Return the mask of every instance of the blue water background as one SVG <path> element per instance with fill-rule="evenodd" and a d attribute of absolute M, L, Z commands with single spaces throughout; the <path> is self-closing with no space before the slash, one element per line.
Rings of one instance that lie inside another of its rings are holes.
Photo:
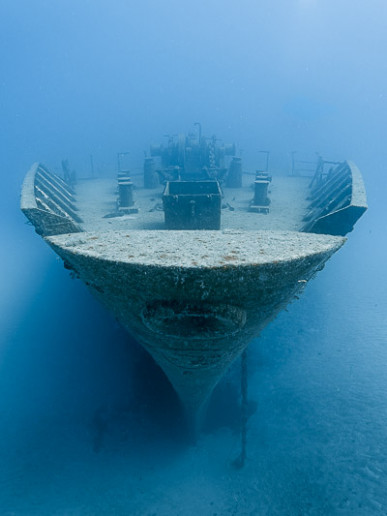
<path fill-rule="evenodd" d="M 0 515 L 107 514 L 210 515 L 372 515 L 387 514 L 387 327 L 386 218 L 387 106 L 387 5 L 381 1 L 358 3 L 328 0 L 209 2 L 148 1 L 136 6 L 124 1 L 34 2 L 3 0 L 0 6 L 0 171 L 2 180 L 0 274 Z M 248 426 L 248 456 L 245 468 L 236 472 L 230 464 L 238 453 L 239 367 L 236 363 L 214 394 L 205 430 L 195 447 L 187 443 L 176 397 L 157 367 L 76 280 L 71 280 L 59 259 L 28 226 L 18 208 L 20 184 L 31 163 L 39 159 L 59 172 L 60 160 L 67 157 L 81 176 L 90 174 L 89 155 L 93 154 L 97 173 L 114 170 L 116 152 L 130 149 L 134 167 L 151 141 L 158 142 L 164 133 L 186 132 L 198 119 L 206 132 L 240 144 L 246 163 L 253 163 L 256 149 L 271 149 L 285 162 L 291 150 L 356 161 L 366 181 L 370 208 L 346 244 L 310 284 L 300 300 L 289 306 L 249 349 L 249 396 L 252 408 Z"/>

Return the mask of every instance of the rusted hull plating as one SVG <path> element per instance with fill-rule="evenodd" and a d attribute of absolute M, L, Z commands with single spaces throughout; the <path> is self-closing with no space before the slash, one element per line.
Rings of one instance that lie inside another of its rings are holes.
<path fill-rule="evenodd" d="M 337 237 L 278 232 L 278 240 L 283 248 L 280 256 L 265 261 L 262 257 L 262 242 L 267 232 L 257 232 L 249 237 L 257 242 L 251 246 L 251 256 L 247 263 L 227 264 L 216 263 L 211 266 L 181 266 L 169 264 L 162 265 L 156 256 L 153 264 L 137 262 L 136 257 L 119 260 L 114 252 L 114 245 L 121 246 L 119 253 L 123 256 L 122 241 L 143 238 L 145 242 L 151 238 L 158 238 L 155 234 L 166 233 L 163 238 L 171 238 L 174 232 L 142 232 L 99 235 L 102 242 L 110 240 L 108 256 L 104 255 L 104 250 L 90 250 L 97 237 L 91 234 L 55 236 L 47 239 L 49 244 L 89 287 L 92 292 L 149 352 L 164 371 L 179 395 L 188 414 L 198 414 L 215 386 L 230 365 L 262 329 L 304 286 L 313 275 L 343 243 L 345 239 Z M 194 239 L 198 234 L 203 240 L 203 232 L 187 232 L 179 232 L 179 240 Z M 221 239 L 219 232 L 204 232 L 209 241 L 214 233 Z M 234 235 L 233 243 L 244 240 L 242 231 L 238 238 Z M 272 244 L 275 245 L 275 237 L 271 231 Z M 224 248 L 229 236 L 224 234 Z"/>

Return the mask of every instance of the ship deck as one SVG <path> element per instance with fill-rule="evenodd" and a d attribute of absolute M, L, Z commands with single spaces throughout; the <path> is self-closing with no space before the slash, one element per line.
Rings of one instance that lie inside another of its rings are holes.
<path fill-rule="evenodd" d="M 269 189 L 269 197 L 271 201 L 268 214 L 249 212 L 249 206 L 254 194 L 252 187 L 255 176 L 245 174 L 243 178 L 243 187 L 239 189 L 223 188 L 223 194 L 221 216 L 221 230 L 232 229 L 253 231 L 262 230 L 299 231 L 302 226 L 302 219 L 307 210 L 310 178 L 297 176 L 273 176 Z M 140 178 L 133 178 L 135 187 L 133 196 L 138 213 L 113 216 L 117 208 L 117 181 L 111 177 L 79 180 L 76 187 L 78 212 L 83 221 L 82 230 L 101 232 L 115 230 L 152 230 L 165 229 L 164 214 L 162 207 L 162 198 L 163 186 L 152 190 L 145 189 L 140 186 Z"/>

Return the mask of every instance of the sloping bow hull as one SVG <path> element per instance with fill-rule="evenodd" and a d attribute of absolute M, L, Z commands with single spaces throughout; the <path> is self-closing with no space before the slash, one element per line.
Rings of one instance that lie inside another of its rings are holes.
<path fill-rule="evenodd" d="M 95 295 L 148 351 L 165 372 L 189 414 L 198 414 L 222 375 L 248 344 L 304 286 L 307 282 L 342 245 L 346 239 L 340 237 L 292 232 L 268 231 L 116 231 L 101 233 L 84 232 L 47 237 L 47 241 L 62 258 L 67 266 L 73 269 Z"/>

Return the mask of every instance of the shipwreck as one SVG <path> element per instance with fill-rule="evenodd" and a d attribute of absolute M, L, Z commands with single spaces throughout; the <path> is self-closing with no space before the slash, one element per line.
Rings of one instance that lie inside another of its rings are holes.
<path fill-rule="evenodd" d="M 223 144 L 214 137 L 205 138 L 199 125 L 195 134 L 169 137 L 165 143 L 151 146 L 141 174 L 134 174 L 122 168 L 119 154 L 117 176 L 74 181 L 65 161 L 63 178 L 36 162 L 25 176 L 21 197 L 21 209 L 47 244 L 63 259 L 65 266 L 73 271 L 128 331 L 148 351 L 163 370 L 178 394 L 189 417 L 197 420 L 214 388 L 231 364 L 260 332 L 303 288 L 345 242 L 345 237 L 367 208 L 365 189 L 361 175 L 355 164 L 349 161 L 334 163 L 318 159 L 312 176 L 300 174 L 294 168 L 291 174 L 268 170 L 268 162 L 258 170 L 246 171 L 234 144 Z"/>

